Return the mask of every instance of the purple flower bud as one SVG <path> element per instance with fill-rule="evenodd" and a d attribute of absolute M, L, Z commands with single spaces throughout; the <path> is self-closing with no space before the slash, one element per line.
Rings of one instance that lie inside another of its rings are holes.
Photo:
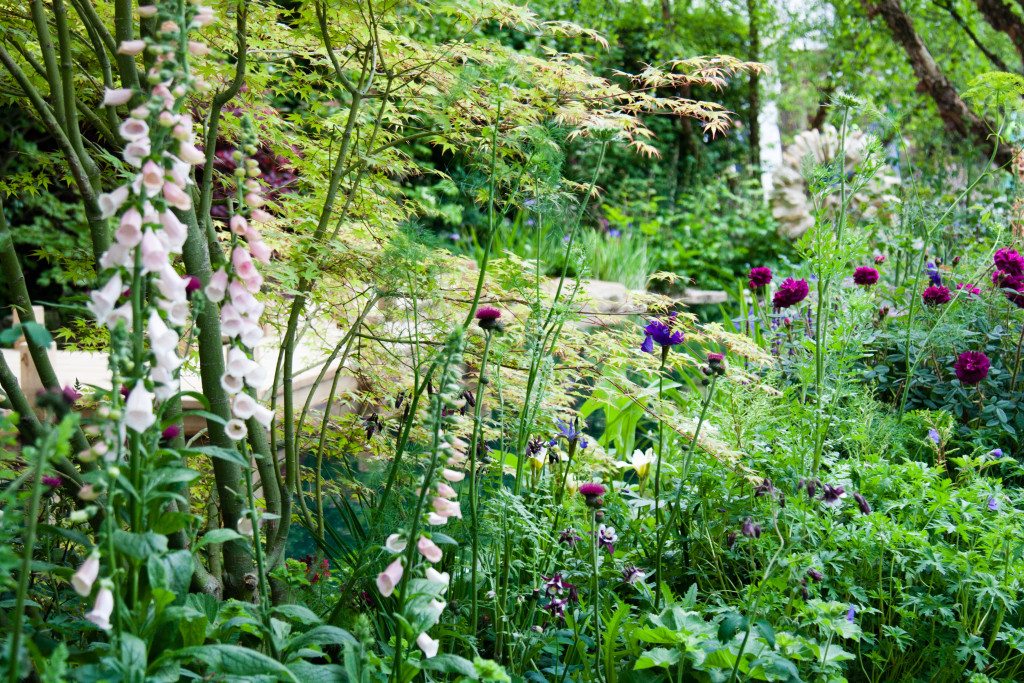
<path fill-rule="evenodd" d="M 867 515 L 871 514 L 871 508 L 864 496 L 858 492 L 854 492 L 853 496 L 859 507 L 862 514 Z"/>
<path fill-rule="evenodd" d="M 162 435 L 162 439 L 169 441 L 174 439 L 178 437 L 181 433 L 180 427 L 176 424 L 172 424 L 163 430 Z"/>
<path fill-rule="evenodd" d="M 814 568 L 810 568 L 807 572 L 807 574 L 813 581 L 820 582 L 824 580 L 824 576 L 821 572 Z"/>

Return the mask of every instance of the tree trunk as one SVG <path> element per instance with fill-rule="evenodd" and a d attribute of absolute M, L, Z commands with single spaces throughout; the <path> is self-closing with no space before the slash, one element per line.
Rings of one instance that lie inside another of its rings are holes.
<path fill-rule="evenodd" d="M 902 47 L 919 82 L 920 90 L 927 93 L 935 103 L 939 114 L 948 129 L 969 140 L 973 140 L 976 145 L 994 153 L 994 161 L 1001 166 L 1007 166 L 1012 162 L 1015 153 L 1013 148 L 994 137 L 995 127 L 988 121 L 980 117 L 970 110 L 953 85 L 940 69 L 915 29 L 910 18 L 902 8 L 899 0 L 863 0 L 869 18 L 880 14 L 895 41 Z"/>
<path fill-rule="evenodd" d="M 1010 39 L 1021 58 L 1024 62 L 1024 23 L 1011 7 L 1000 0 L 975 0 L 976 6 L 987 22 L 995 29 L 1007 35 Z"/>

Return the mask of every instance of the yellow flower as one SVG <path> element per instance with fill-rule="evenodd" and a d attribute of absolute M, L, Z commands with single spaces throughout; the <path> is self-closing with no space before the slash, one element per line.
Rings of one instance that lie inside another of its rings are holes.
<path fill-rule="evenodd" d="M 641 480 L 645 479 L 649 472 L 651 465 L 655 460 L 652 449 L 648 448 L 645 452 L 638 449 L 634 451 L 629 462 L 619 461 L 615 464 L 621 468 L 630 468 L 634 469 L 637 475 Z"/>

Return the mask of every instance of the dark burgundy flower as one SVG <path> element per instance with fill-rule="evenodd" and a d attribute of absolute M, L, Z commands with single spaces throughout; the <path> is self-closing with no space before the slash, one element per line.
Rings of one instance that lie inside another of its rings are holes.
<path fill-rule="evenodd" d="M 988 376 L 990 365 L 990 361 L 985 353 L 977 351 L 967 351 L 960 354 L 954 364 L 955 373 L 958 379 L 965 385 L 976 385 Z"/>
<path fill-rule="evenodd" d="M 928 287 L 923 291 L 922 296 L 924 304 L 929 305 L 938 305 L 948 303 L 951 299 L 951 293 L 947 287 L 939 285 L 933 285 Z"/>
<path fill-rule="evenodd" d="M 645 338 L 640 348 L 644 353 L 653 353 L 655 343 L 665 349 L 682 343 L 684 339 L 683 332 L 675 329 L 677 322 L 677 314 L 673 311 L 666 321 L 658 319 L 651 320 L 644 329 Z"/>
<path fill-rule="evenodd" d="M 751 289 L 760 289 L 770 284 L 773 275 L 770 268 L 761 266 L 762 267 L 753 267 L 749 272 L 749 277 L 748 284 Z"/>
<path fill-rule="evenodd" d="M 872 510 L 869 504 L 864 496 L 858 492 L 852 494 L 862 514 L 867 515 L 871 514 Z"/>
<path fill-rule="evenodd" d="M 1024 307 L 1024 276 L 1019 275 L 1015 275 L 1000 269 L 993 271 L 992 278 L 993 285 L 1003 290 L 1007 298 L 1018 307 Z"/>
<path fill-rule="evenodd" d="M 162 439 L 169 441 L 174 439 L 178 437 L 181 433 L 180 427 L 176 424 L 171 424 L 163 430 L 162 435 Z"/>
<path fill-rule="evenodd" d="M 775 488 L 769 478 L 764 478 L 761 482 L 755 489 L 755 497 L 773 496 L 775 492 Z"/>
<path fill-rule="evenodd" d="M 809 286 L 806 280 L 802 279 L 787 278 L 779 287 L 773 297 L 773 306 L 777 309 L 786 308 L 797 304 L 804 300 L 809 294 Z"/>
<path fill-rule="evenodd" d="M 853 277 L 855 284 L 862 286 L 868 287 L 877 283 L 879 279 L 879 272 L 875 268 L 868 266 L 860 266 L 855 269 Z"/>
<path fill-rule="evenodd" d="M 738 534 L 734 531 L 730 531 L 727 535 L 726 539 L 727 547 L 731 549 L 734 545 L 737 539 Z"/>
<path fill-rule="evenodd" d="M 1024 258 L 1015 250 L 1008 248 L 1001 248 L 996 251 L 993 258 L 993 262 L 998 269 L 1017 277 L 1024 275 Z"/>
<path fill-rule="evenodd" d="M 496 329 L 500 326 L 499 320 L 501 317 L 501 310 L 490 306 L 484 306 L 477 309 L 475 313 L 475 317 L 480 327 L 485 330 L 491 330 Z"/>

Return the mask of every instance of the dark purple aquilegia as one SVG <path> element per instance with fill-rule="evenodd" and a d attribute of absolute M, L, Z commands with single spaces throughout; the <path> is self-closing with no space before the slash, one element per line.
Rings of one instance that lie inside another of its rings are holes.
<path fill-rule="evenodd" d="M 673 346 L 681 344 L 685 338 L 682 331 L 674 329 L 677 324 L 677 314 L 673 311 L 666 321 L 659 319 L 652 320 L 644 328 L 645 338 L 640 348 L 644 353 L 653 353 L 655 344 L 661 346 L 664 352 Z"/>

